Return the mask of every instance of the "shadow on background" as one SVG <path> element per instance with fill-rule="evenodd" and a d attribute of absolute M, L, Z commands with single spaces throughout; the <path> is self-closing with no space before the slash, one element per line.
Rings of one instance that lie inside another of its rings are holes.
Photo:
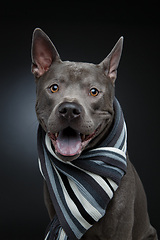
<path fill-rule="evenodd" d="M 130 159 L 136 168 L 144 185 L 148 200 L 148 206 L 151 222 L 158 232 L 160 228 L 159 189 L 159 171 L 160 167 L 159 154 L 159 136 L 160 132 L 159 123 L 159 53 L 159 33 L 158 18 L 156 13 L 157 9 L 148 8 L 142 11 L 130 7 L 130 11 L 126 12 L 123 5 L 114 7 L 114 12 L 106 11 L 108 6 L 102 6 L 101 10 L 95 6 L 80 8 L 78 12 L 74 12 L 71 8 L 57 8 L 53 9 L 43 6 L 37 10 L 37 6 L 27 6 L 20 9 L 15 6 L 8 7 L 4 5 L 1 10 L 0 62 L 1 73 L 0 78 L 0 141 L 1 181 L 0 214 L 1 238 L 14 240 L 43 239 L 46 226 L 49 222 L 49 218 L 43 202 L 43 181 L 38 169 L 36 142 L 36 133 L 38 124 L 34 110 L 36 97 L 34 79 L 30 71 L 30 49 L 32 33 L 35 27 L 40 27 L 49 35 L 63 60 L 81 61 L 99 63 L 106 57 L 120 36 L 124 35 L 124 48 L 116 82 L 116 95 L 122 106 L 128 129 L 128 146 Z"/>

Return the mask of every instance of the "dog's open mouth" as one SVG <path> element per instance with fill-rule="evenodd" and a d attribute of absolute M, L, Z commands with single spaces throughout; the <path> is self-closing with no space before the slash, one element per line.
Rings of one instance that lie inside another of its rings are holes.
<path fill-rule="evenodd" d="M 66 128 L 57 133 L 53 134 L 49 132 L 48 135 L 50 138 L 55 149 L 55 152 L 63 156 L 70 157 L 77 155 L 79 155 L 84 148 L 93 138 L 96 134 L 100 126 L 92 133 L 93 134 L 87 135 L 81 134 L 81 133 L 69 127 Z"/>

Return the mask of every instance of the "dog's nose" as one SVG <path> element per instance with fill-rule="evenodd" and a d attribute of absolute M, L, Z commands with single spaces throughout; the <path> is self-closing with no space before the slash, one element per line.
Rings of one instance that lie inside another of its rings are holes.
<path fill-rule="evenodd" d="M 60 114 L 60 115 L 69 120 L 79 117 L 82 111 L 82 109 L 80 105 L 76 103 L 70 102 L 65 102 L 61 104 L 58 109 Z"/>

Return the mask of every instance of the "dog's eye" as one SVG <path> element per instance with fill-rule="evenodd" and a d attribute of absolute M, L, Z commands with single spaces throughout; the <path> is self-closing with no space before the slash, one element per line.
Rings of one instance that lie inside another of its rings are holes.
<path fill-rule="evenodd" d="M 53 84 L 50 88 L 51 92 L 54 93 L 58 91 L 59 89 L 59 88 L 57 84 Z"/>
<path fill-rule="evenodd" d="M 92 88 L 91 90 L 90 88 L 90 95 L 94 96 L 94 97 L 98 95 L 99 93 L 99 92 L 96 88 Z"/>

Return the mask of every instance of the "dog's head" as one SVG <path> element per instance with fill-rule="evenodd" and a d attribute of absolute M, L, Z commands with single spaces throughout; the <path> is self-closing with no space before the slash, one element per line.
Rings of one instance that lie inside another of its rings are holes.
<path fill-rule="evenodd" d="M 59 158 L 65 161 L 71 161 L 77 158 L 84 149 L 91 148 L 97 145 L 106 135 L 112 123 L 114 116 L 113 102 L 114 98 L 114 85 L 117 74 L 117 70 L 122 50 L 123 41 L 123 37 L 120 38 L 111 52 L 101 63 L 97 65 L 89 63 L 62 61 L 56 49 L 51 41 L 45 33 L 40 29 L 35 29 L 32 42 L 32 72 L 35 76 L 37 97 L 36 106 L 36 113 L 39 122 L 50 138 L 55 149 L 55 152 Z"/>

